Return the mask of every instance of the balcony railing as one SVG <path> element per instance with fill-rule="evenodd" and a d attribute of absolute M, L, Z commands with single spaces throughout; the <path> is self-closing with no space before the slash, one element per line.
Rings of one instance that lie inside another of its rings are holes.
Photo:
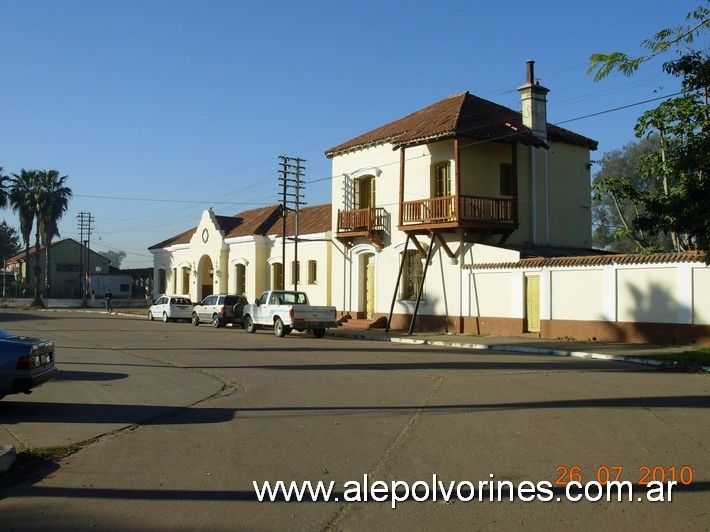
<path fill-rule="evenodd" d="M 379 231 L 384 231 L 386 222 L 386 213 L 383 207 L 371 207 L 362 209 L 343 211 L 338 210 L 338 224 L 337 229 L 338 233 L 366 232 Z"/>
<path fill-rule="evenodd" d="M 402 224 L 429 224 L 458 222 L 515 223 L 513 198 L 452 195 L 442 197 L 404 202 L 402 206 Z"/>

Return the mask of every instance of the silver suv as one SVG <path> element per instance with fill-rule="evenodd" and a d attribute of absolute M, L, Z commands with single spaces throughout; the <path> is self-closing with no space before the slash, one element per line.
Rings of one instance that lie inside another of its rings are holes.
<path fill-rule="evenodd" d="M 246 297 L 230 294 L 216 294 L 205 297 L 203 301 L 193 307 L 191 320 L 192 324 L 196 326 L 202 323 L 210 323 L 216 328 L 222 327 L 229 323 L 242 325 L 242 318 L 243 308 L 247 301 Z"/>

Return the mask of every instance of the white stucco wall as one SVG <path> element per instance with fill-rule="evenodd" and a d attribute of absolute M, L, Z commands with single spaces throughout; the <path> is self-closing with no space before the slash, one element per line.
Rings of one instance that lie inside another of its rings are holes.
<path fill-rule="evenodd" d="M 710 325 L 710 268 L 701 263 L 668 263 L 663 264 L 616 265 L 612 264 L 601 267 L 545 267 L 528 271 L 520 268 L 493 270 L 476 270 L 474 266 L 465 270 L 469 276 L 466 287 L 468 300 L 462 306 L 469 309 L 467 316 L 522 318 L 520 306 L 525 302 L 525 276 L 534 275 L 540 277 L 540 314 L 542 319 L 566 320 Z"/>
<path fill-rule="evenodd" d="M 551 306 L 551 319 L 580 320 L 602 320 L 604 313 L 604 276 L 602 269 L 581 269 L 579 270 L 568 270 L 554 271 L 550 272 Z"/>
<path fill-rule="evenodd" d="M 706 325 L 710 323 L 710 268 L 706 267 L 698 267 L 692 269 L 693 293 L 693 323 Z"/>
<path fill-rule="evenodd" d="M 621 269 L 617 271 L 618 295 L 618 320 L 627 322 L 676 323 L 678 314 L 677 289 L 677 277 L 675 268 L 670 267 L 658 268 L 639 267 Z"/>
<path fill-rule="evenodd" d="M 481 272 L 472 274 L 471 278 L 470 287 L 471 308 L 470 316 L 496 317 L 509 317 L 514 313 L 511 305 L 512 299 L 512 277 L 510 272 Z"/>

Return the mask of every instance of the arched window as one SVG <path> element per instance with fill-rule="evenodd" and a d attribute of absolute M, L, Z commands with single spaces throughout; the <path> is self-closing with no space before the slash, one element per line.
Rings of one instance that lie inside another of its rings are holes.
<path fill-rule="evenodd" d="M 405 300 L 416 300 L 418 292 L 421 282 L 423 273 L 422 257 L 418 250 L 408 250 L 403 258 L 404 262 L 400 290 L 400 299 Z M 426 295 L 423 292 L 422 298 Z"/>
<path fill-rule="evenodd" d="M 236 294 L 240 295 L 244 295 L 246 292 L 246 266 L 243 264 L 235 264 L 235 290 Z"/>
<path fill-rule="evenodd" d="M 166 270 L 162 268 L 158 270 L 158 293 L 161 294 L 165 293 L 166 289 Z"/>
<path fill-rule="evenodd" d="M 274 290 L 284 289 L 283 267 L 280 262 L 274 262 L 271 266 L 271 289 Z"/>

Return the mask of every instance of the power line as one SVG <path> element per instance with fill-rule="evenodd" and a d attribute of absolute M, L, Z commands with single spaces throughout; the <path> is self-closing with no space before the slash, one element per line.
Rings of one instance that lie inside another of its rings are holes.
<path fill-rule="evenodd" d="M 679 95 L 684 93 L 681 91 L 672 94 L 658 97 L 634 103 L 618 107 L 579 117 L 558 122 L 554 125 L 557 125 L 571 122 L 605 114 L 652 102 L 668 98 Z"/>

